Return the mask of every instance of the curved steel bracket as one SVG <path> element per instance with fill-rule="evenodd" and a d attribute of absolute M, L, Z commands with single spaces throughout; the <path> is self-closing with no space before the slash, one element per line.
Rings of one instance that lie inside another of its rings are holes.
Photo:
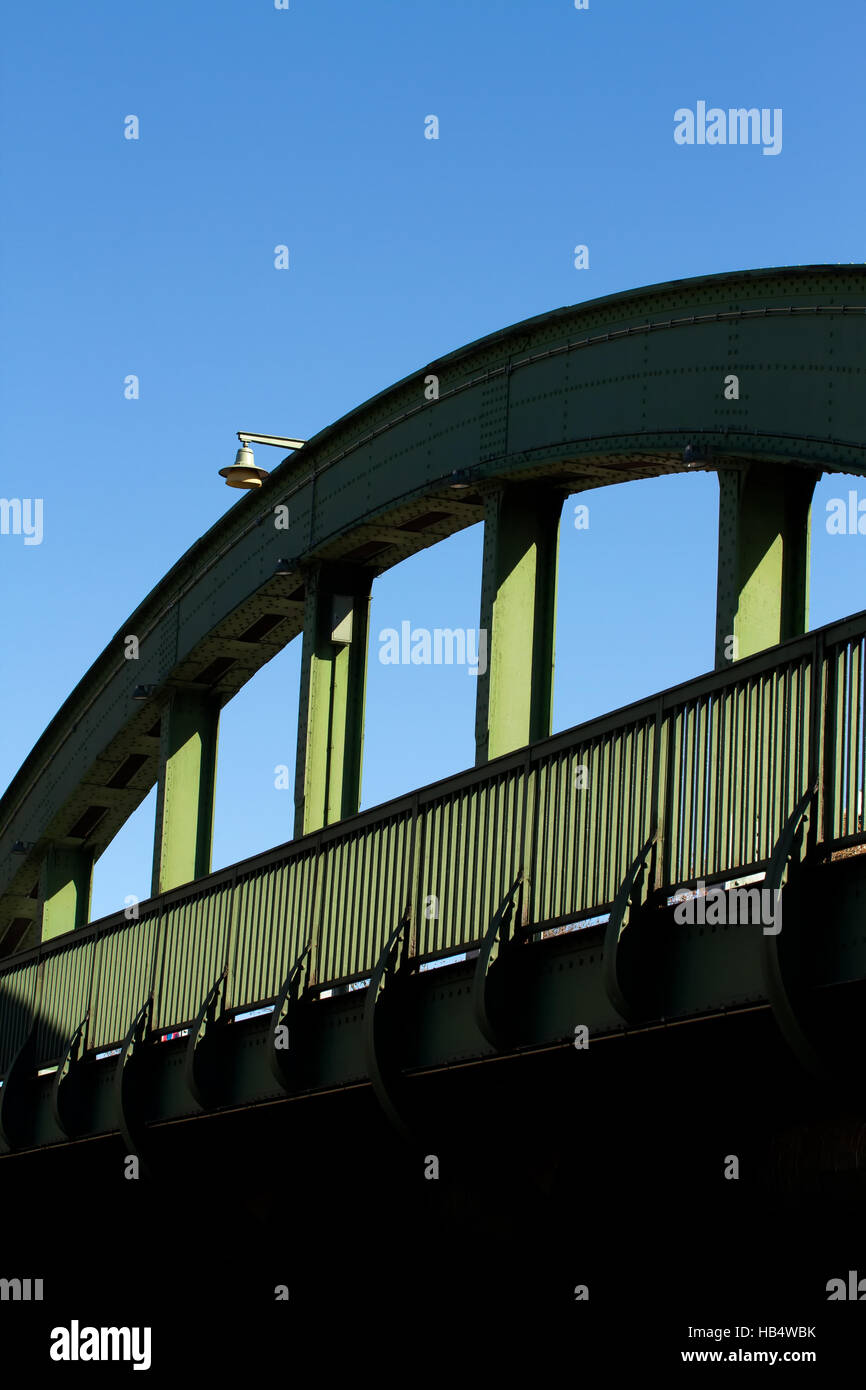
<path fill-rule="evenodd" d="M 136 1107 L 133 1100 L 131 1083 L 134 1059 L 143 1045 L 153 1001 L 152 992 L 141 1007 L 130 1025 L 122 1044 L 120 1054 L 115 1065 L 114 1080 L 115 1111 L 120 1134 L 128 1153 L 137 1156 L 143 1161 L 143 1144 Z"/>
<path fill-rule="evenodd" d="M 408 1143 L 414 1141 L 413 1133 L 402 1112 L 402 1107 L 397 1096 L 392 1067 L 388 1065 L 381 1035 L 381 1016 L 383 995 L 392 987 L 401 967 L 399 956 L 402 935 L 411 918 L 408 910 L 391 933 L 378 959 L 365 995 L 363 1027 L 367 1071 L 377 1100 L 394 1128 Z M 404 955 L 408 944 L 404 941 Z"/>
<path fill-rule="evenodd" d="M 309 941 L 295 961 L 284 981 L 276 999 L 270 1022 L 270 1037 L 269 1060 L 271 1071 L 283 1090 L 287 1092 L 296 1088 L 299 1062 L 299 1050 L 292 1040 L 301 1030 L 298 1026 L 302 1000 L 306 987 L 302 988 L 301 983 L 305 971 L 309 971 L 312 942 Z"/>
<path fill-rule="evenodd" d="M 826 1070 L 806 1032 L 795 1005 L 790 981 L 786 977 L 779 946 L 780 932 L 762 935 L 761 963 L 765 991 L 780 1032 L 805 1069 L 818 1078 L 824 1078 Z M 781 894 L 788 880 L 796 851 L 801 849 L 804 835 L 812 813 L 817 790 L 816 785 L 803 795 L 785 825 L 774 848 L 765 882 L 766 889 L 772 891 L 778 908 Z"/>
<path fill-rule="evenodd" d="M 646 842 L 630 866 L 617 892 L 605 931 L 603 950 L 603 978 L 606 995 L 612 1006 L 626 1022 L 633 1022 L 639 1014 L 637 1002 L 631 995 L 624 978 L 623 948 L 632 924 L 632 916 L 645 902 L 647 877 L 643 871 L 658 839 L 656 830 Z"/>
<path fill-rule="evenodd" d="M 72 1116 L 74 1106 L 70 1098 L 70 1092 L 74 1091 L 76 1070 L 80 1059 L 89 1013 L 86 1013 L 66 1045 L 64 1057 L 54 1077 L 51 1096 L 51 1104 L 52 1114 L 56 1125 L 67 1138 L 71 1139 L 75 1137 L 75 1126 Z"/>
<path fill-rule="evenodd" d="M 522 869 L 493 918 L 485 934 L 475 965 L 472 986 L 472 1004 L 475 1023 L 486 1040 L 498 1051 L 508 1046 L 507 1033 L 499 1019 L 494 1017 L 491 999 L 490 983 L 492 970 L 498 962 L 504 963 L 505 953 L 516 944 L 510 936 L 510 925 L 515 899 L 525 880 Z"/>
<path fill-rule="evenodd" d="M 16 1136 L 19 1092 L 23 1083 L 32 1072 L 35 1062 L 35 1056 L 38 1018 L 34 1017 L 29 1029 L 9 1068 L 0 1092 L 0 1153 L 9 1154 L 19 1147 L 19 1141 Z"/>
<path fill-rule="evenodd" d="M 211 986 L 201 1006 L 191 1029 L 185 1048 L 183 1072 L 184 1082 L 190 1094 L 203 1111 L 210 1108 L 209 1096 L 210 1085 L 204 1073 L 203 1056 L 206 1051 L 206 1040 L 210 1031 L 215 1024 L 218 1002 L 227 978 L 228 970 L 226 966 Z"/>

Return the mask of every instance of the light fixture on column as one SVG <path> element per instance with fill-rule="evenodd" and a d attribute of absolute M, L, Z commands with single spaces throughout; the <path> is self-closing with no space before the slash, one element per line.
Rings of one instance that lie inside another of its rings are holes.
<path fill-rule="evenodd" d="M 220 475 L 224 477 L 228 486 L 247 490 L 260 488 L 269 471 L 256 466 L 250 443 L 258 443 L 290 450 L 300 449 L 306 441 L 295 439 L 238 432 L 237 436 L 241 444 L 233 464 L 220 470 Z"/>
<path fill-rule="evenodd" d="M 471 479 L 470 471 L 467 469 L 457 469 L 452 472 L 449 485 L 452 490 L 465 490 L 470 487 Z"/>
<path fill-rule="evenodd" d="M 132 695 L 132 699 L 138 701 L 144 701 L 148 699 L 156 689 L 156 684 L 139 684 L 134 689 Z"/>

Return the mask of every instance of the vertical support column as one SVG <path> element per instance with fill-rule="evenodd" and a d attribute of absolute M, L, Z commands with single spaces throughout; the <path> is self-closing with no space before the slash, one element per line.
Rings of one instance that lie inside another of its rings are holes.
<path fill-rule="evenodd" d="M 487 631 L 488 666 L 484 673 L 479 672 L 476 714 L 476 766 L 548 735 L 551 731 L 559 520 L 564 496 L 562 489 L 540 484 L 509 484 L 486 496 L 480 626 Z"/>
<path fill-rule="evenodd" d="M 820 473 L 771 463 L 753 462 L 739 470 L 718 473 L 720 492 L 716 640 L 715 664 L 717 669 L 806 631 L 808 623 L 811 500 Z"/>
<path fill-rule="evenodd" d="M 211 866 L 219 713 L 219 702 L 208 692 L 175 690 L 162 716 L 160 758 L 152 886 L 155 895 L 207 874 Z"/>
<path fill-rule="evenodd" d="M 94 848 L 84 846 L 68 848 L 54 845 L 48 849 L 40 870 L 39 895 L 42 907 L 41 940 L 47 940 L 86 925 L 89 919 L 94 858 Z"/>
<path fill-rule="evenodd" d="M 351 565 L 321 564 L 307 579 L 302 659 L 295 797 L 295 836 L 304 835 L 356 813 L 360 804 L 370 596 L 373 573 Z"/>

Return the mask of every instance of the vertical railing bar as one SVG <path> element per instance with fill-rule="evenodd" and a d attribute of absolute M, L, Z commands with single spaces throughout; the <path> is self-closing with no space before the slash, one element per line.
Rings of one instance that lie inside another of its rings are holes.
<path fill-rule="evenodd" d="M 671 883 L 671 871 L 668 839 L 672 810 L 673 793 L 669 752 L 670 728 L 673 715 L 665 713 L 664 702 L 659 697 L 654 722 L 652 780 L 652 828 L 657 836 L 655 891 L 658 891 Z"/>
<path fill-rule="evenodd" d="M 225 965 L 227 976 L 224 988 L 224 998 L 228 999 L 229 991 L 234 989 L 237 976 L 237 963 L 240 935 L 237 927 L 240 910 L 240 900 L 242 889 L 239 885 L 238 869 L 235 865 L 231 881 L 230 907 L 225 946 Z M 235 999 L 235 1007 L 242 1007 L 244 1003 L 252 1002 Z"/>
<path fill-rule="evenodd" d="M 615 749 L 615 735 L 609 733 L 604 741 L 606 774 L 603 790 L 603 806 L 601 828 L 601 837 L 603 857 L 602 886 L 601 892 L 592 904 L 595 909 L 600 903 L 613 896 L 617 887 L 612 844 L 612 809 L 614 798 L 620 793 L 614 778 L 616 766 Z"/>
<path fill-rule="evenodd" d="M 752 744 L 753 712 L 754 702 L 754 680 L 750 680 L 742 689 L 742 735 L 743 753 L 739 801 L 739 831 L 740 841 L 735 859 L 741 864 L 751 862 L 754 832 L 750 817 L 750 794 L 751 778 L 754 773 L 754 750 Z"/>
<path fill-rule="evenodd" d="M 856 802 L 855 823 L 856 833 L 862 834 L 866 816 L 866 779 L 866 648 L 861 637 L 858 643 L 860 666 L 860 683 L 858 689 L 858 701 L 860 716 L 858 722 L 858 747 L 859 751 L 858 766 L 858 798 Z"/>
<path fill-rule="evenodd" d="M 844 832 L 842 812 L 844 797 L 844 771 L 845 725 L 845 699 L 846 663 L 845 644 L 841 643 L 837 648 L 835 679 L 836 716 L 834 754 L 834 840 L 842 837 Z"/>
<path fill-rule="evenodd" d="M 757 758 L 760 771 L 760 806 L 758 820 L 759 832 L 757 858 L 769 858 L 776 836 L 776 818 L 778 817 L 780 831 L 782 809 L 775 800 L 774 793 L 776 770 L 778 761 L 777 750 L 778 729 L 775 717 L 776 698 L 779 676 L 778 669 L 773 669 L 762 678 L 761 720 L 758 737 Z"/>
<path fill-rule="evenodd" d="M 826 661 L 826 676 L 827 686 L 824 743 L 824 776 L 823 791 L 824 813 L 824 845 L 831 846 L 837 837 L 838 753 L 840 732 L 839 717 L 839 696 L 838 683 L 839 646 L 835 643 L 828 653 Z"/>
<path fill-rule="evenodd" d="M 324 894 L 322 890 L 321 862 L 323 857 L 323 846 L 321 832 L 315 839 L 311 891 L 312 907 L 311 940 L 309 982 L 310 986 L 321 984 L 319 975 Z"/>
<path fill-rule="evenodd" d="M 706 874 L 713 873 L 716 858 L 715 849 L 717 811 L 718 763 L 719 700 L 717 693 L 708 698 L 707 723 L 707 737 L 703 756 L 705 788 L 705 824 L 703 862 Z"/>
<path fill-rule="evenodd" d="M 694 839 L 693 852 L 694 856 L 695 876 L 705 877 L 706 794 L 707 786 L 706 751 L 707 741 L 709 696 L 703 695 L 696 705 L 694 765 L 693 829 Z"/>
<path fill-rule="evenodd" d="M 167 956 L 166 932 L 162 930 L 165 911 L 165 897 L 161 894 L 158 898 L 158 909 L 153 930 L 152 954 L 150 974 L 150 987 L 149 992 L 152 998 L 150 1018 L 151 1024 L 154 1018 L 158 1018 L 163 991 L 163 982 Z M 133 998 L 132 1003 L 134 1012 L 129 1021 L 144 1001 Z M 132 929 L 133 936 L 136 929 Z"/>
<path fill-rule="evenodd" d="M 857 824 L 858 778 L 857 774 L 858 764 L 860 708 L 860 694 L 861 650 L 859 641 L 851 641 L 850 673 L 849 722 L 847 820 L 846 834 L 851 835 L 856 832 Z"/>
<path fill-rule="evenodd" d="M 696 877 L 694 825 L 695 815 L 695 788 L 694 783 L 696 759 L 695 755 L 697 735 L 699 701 L 689 701 L 684 722 L 685 745 L 684 752 L 685 774 L 683 805 L 684 822 L 683 843 L 686 858 L 684 866 L 688 882 Z"/>
<path fill-rule="evenodd" d="M 671 782 L 671 809 L 669 829 L 670 861 L 669 859 L 670 881 L 679 884 L 685 884 L 686 880 L 682 862 L 681 845 L 682 801 L 682 755 L 684 706 L 680 705 L 672 708 L 669 715 L 672 735 L 671 741 L 672 749 L 670 778 Z"/>

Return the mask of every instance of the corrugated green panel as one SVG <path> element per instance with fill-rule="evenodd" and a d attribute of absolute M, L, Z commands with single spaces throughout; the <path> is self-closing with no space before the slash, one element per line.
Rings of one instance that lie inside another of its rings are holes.
<path fill-rule="evenodd" d="M 37 1053 L 40 1065 L 59 1060 L 88 1009 L 94 953 L 93 937 L 79 943 L 73 942 L 45 957 L 42 963 L 42 977 L 39 998 L 39 1029 L 37 1043 Z"/>
<path fill-rule="evenodd" d="M 612 869 L 619 886 L 628 867 L 628 851 L 633 842 L 638 828 L 634 820 L 635 780 L 640 760 L 639 753 L 639 740 L 635 728 L 628 728 L 615 743 L 615 785 L 619 787 L 619 805 L 612 807 L 612 819 L 614 826 Z M 616 818 L 619 823 L 619 834 L 616 828 Z"/>
<path fill-rule="evenodd" d="M 717 695 L 708 695 L 673 711 L 673 765 L 671 805 L 668 809 L 671 882 L 688 882 L 727 870 L 740 870 L 770 855 L 786 820 L 808 782 L 810 663 L 806 660 L 783 670 L 754 677 Z"/>
<path fill-rule="evenodd" d="M 405 813 L 343 837 L 327 841 L 322 847 L 319 869 L 321 877 L 321 922 L 319 927 L 318 978 L 320 984 L 331 984 L 349 976 L 371 972 L 384 944 L 408 904 L 412 819 L 411 813 Z"/>
<path fill-rule="evenodd" d="M 752 775 L 756 785 L 756 799 L 754 859 L 770 858 L 781 833 L 799 798 L 807 788 L 810 770 L 809 762 L 811 686 L 811 661 L 804 661 L 766 674 L 762 679 L 757 696 L 758 725 L 757 730 L 758 757 Z"/>
<path fill-rule="evenodd" d="M 311 850 L 240 879 L 234 891 L 234 920 L 231 927 L 230 970 L 226 996 L 227 1007 L 240 1009 L 274 999 L 299 955 L 312 937 L 314 916 L 314 885 L 316 852 Z"/>
<path fill-rule="evenodd" d="M 422 894 L 438 915 L 419 922 L 419 954 L 425 955 L 474 938 L 464 930 L 470 920 L 469 902 L 479 885 L 469 881 L 477 877 L 479 865 L 470 858 L 477 818 L 477 801 L 488 794 L 488 786 L 481 784 L 467 789 L 452 798 L 445 798 L 427 804 L 420 810 L 418 831 L 421 836 Z M 475 938 L 484 934 L 482 927 L 475 930 Z M 487 866 L 482 863 L 481 872 L 487 871 Z"/>
<path fill-rule="evenodd" d="M 139 1010 L 148 997 L 154 978 L 159 984 L 159 972 L 154 976 L 154 952 L 157 933 L 158 919 L 156 913 L 111 929 L 94 941 L 95 977 L 94 999 L 88 1035 L 90 1047 L 104 1047 L 121 1042 Z"/>
<path fill-rule="evenodd" d="M 610 841 L 612 851 L 606 883 L 601 886 L 604 901 L 611 901 L 618 891 L 629 868 L 648 838 L 652 821 L 653 760 L 655 755 L 655 720 L 648 720 L 642 724 L 631 726 L 618 735 L 610 735 L 615 773 L 611 786 L 616 788 L 616 798 L 612 803 L 608 820 Z"/>
<path fill-rule="evenodd" d="M 584 746 L 558 758 L 543 759 L 536 767 L 537 803 L 533 841 L 534 851 L 530 864 L 530 897 L 529 914 L 533 923 L 544 921 L 559 915 L 564 885 L 573 883 L 576 869 L 575 848 L 591 790 L 575 788 L 578 768 L 586 764 L 587 775 L 591 777 L 591 766 Z"/>
<path fill-rule="evenodd" d="M 718 857 L 717 830 L 719 815 L 717 804 L 718 765 L 722 720 L 717 701 L 709 694 L 689 702 L 673 712 L 672 802 L 670 812 L 672 827 L 671 869 L 673 886 L 692 883 L 712 871 L 711 866 Z"/>
<path fill-rule="evenodd" d="M 161 976 L 154 1007 L 153 1024 L 155 1028 L 167 1028 L 189 1022 L 195 1017 L 209 990 L 226 963 L 226 947 L 231 898 L 231 886 L 223 885 L 174 903 L 163 913 L 161 924 Z"/>
<path fill-rule="evenodd" d="M 866 658 L 863 638 L 856 638 L 830 651 L 827 660 L 832 667 L 835 680 L 835 748 L 826 751 L 826 758 L 831 759 L 832 803 L 827 809 L 828 830 L 833 839 L 864 834 L 864 785 L 866 781 L 866 729 L 864 725 Z"/>
<path fill-rule="evenodd" d="M 0 1074 L 5 1074 L 22 1044 L 31 1025 L 37 966 L 33 960 L 23 965 L 5 969 L 0 977 Z"/>
<path fill-rule="evenodd" d="M 421 806 L 419 832 L 422 836 L 422 895 L 437 898 L 439 916 L 419 922 L 419 953 L 425 955 L 451 948 L 464 948 L 480 941 L 522 867 L 520 860 L 521 828 L 527 784 L 525 770 L 521 769 L 467 788 L 453 797 L 434 801 Z"/>
<path fill-rule="evenodd" d="M 652 816 L 654 722 L 629 726 L 542 761 L 539 770 L 539 795 L 532 869 L 531 921 L 540 922 L 605 907 L 615 896 L 630 864 L 648 837 Z M 587 768 L 587 788 L 575 786 L 578 766 Z"/>

